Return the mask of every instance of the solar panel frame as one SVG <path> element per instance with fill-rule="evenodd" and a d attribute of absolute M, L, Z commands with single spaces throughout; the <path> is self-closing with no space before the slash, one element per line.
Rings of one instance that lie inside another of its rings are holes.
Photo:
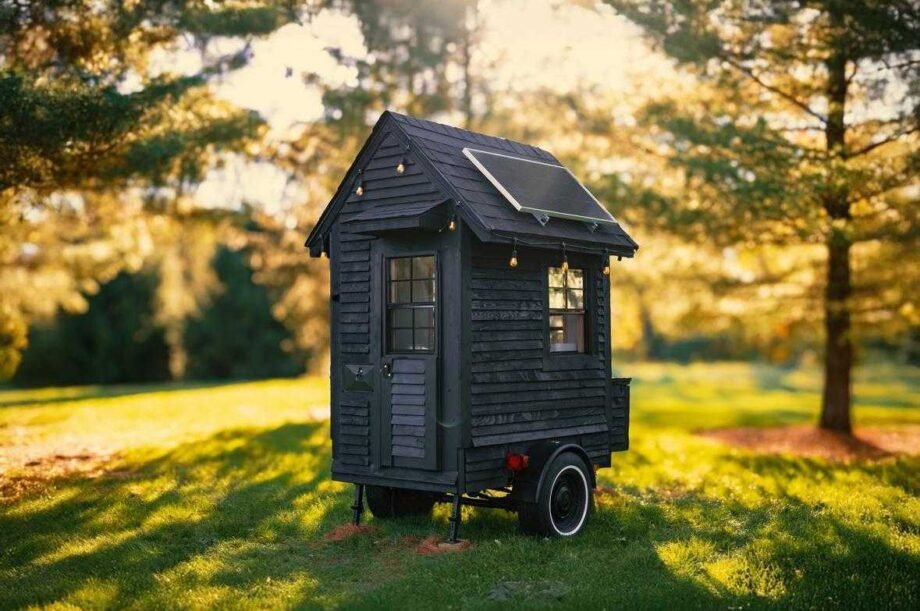
<path fill-rule="evenodd" d="M 541 216 L 553 217 L 592 223 L 601 223 L 613 225 L 620 225 L 617 220 L 577 178 L 569 169 L 562 165 L 522 158 L 511 155 L 465 147 L 461 151 L 489 181 L 512 205 L 518 211 Z M 520 162 L 546 166 L 559 170 L 565 171 L 569 176 L 588 196 L 606 218 L 599 218 L 552 210 L 537 208 L 523 204 L 506 188 L 476 156 L 476 154 L 481 154 L 507 158 Z"/>

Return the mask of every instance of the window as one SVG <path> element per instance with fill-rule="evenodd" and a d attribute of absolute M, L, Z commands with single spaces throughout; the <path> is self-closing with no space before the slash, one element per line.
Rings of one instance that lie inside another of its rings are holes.
<path fill-rule="evenodd" d="M 583 270 L 571 269 L 564 271 L 560 268 L 548 268 L 549 304 L 549 343 L 551 352 L 562 352 L 585 353 L 585 291 Z"/>
<path fill-rule="evenodd" d="M 436 291 L 435 256 L 392 258 L 388 260 L 387 323 L 388 352 L 433 352 L 435 345 L 435 311 Z"/>

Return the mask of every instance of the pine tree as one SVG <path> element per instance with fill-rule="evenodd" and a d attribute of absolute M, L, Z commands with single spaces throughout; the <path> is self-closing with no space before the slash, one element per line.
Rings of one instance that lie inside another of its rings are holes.
<path fill-rule="evenodd" d="M 103 285 L 96 294 L 88 297 L 88 310 L 80 314 L 62 314 L 50 325 L 32 327 L 30 334 L 30 345 L 24 354 L 22 364 L 14 380 L 25 385 L 115 384 L 165 381 L 169 379 L 169 352 L 163 327 L 155 321 L 154 305 L 157 277 L 149 272 L 131 274 L 122 272 L 111 281 Z"/>
<path fill-rule="evenodd" d="M 917 266 L 909 264 L 917 253 L 918 239 L 916 188 L 920 159 L 917 134 L 920 117 L 920 9 L 915 2 L 868 0 L 763 1 L 747 0 L 663 2 L 659 0 L 607 0 L 695 78 L 699 86 L 695 95 L 663 100 L 647 107 L 640 118 L 655 129 L 647 145 L 666 154 L 673 167 L 682 172 L 685 188 L 681 197 L 650 197 L 662 224 L 678 234 L 720 245 L 788 246 L 824 244 L 824 279 L 821 297 L 825 335 L 824 379 L 820 427 L 847 432 L 851 430 L 851 378 L 854 359 L 854 323 L 877 323 L 899 317 L 916 326 Z"/>
<path fill-rule="evenodd" d="M 302 362 L 289 351 L 293 344 L 290 334 L 272 315 L 271 304 L 267 290 L 253 281 L 251 269 L 245 263 L 243 253 L 221 247 L 214 258 L 213 265 L 221 286 L 202 313 L 187 320 L 184 339 L 187 361 L 186 377 L 194 379 L 249 379 L 297 375 L 303 371 Z"/>
<path fill-rule="evenodd" d="M 218 99 L 208 84 L 213 78 L 244 65 L 249 59 L 248 39 L 268 34 L 308 9 L 288 0 L 223 3 L 200 0 L 50 0 L 0 2 L 0 226 L 0 329 L 10 329 L 10 340 L 0 337 L 0 376 L 10 373 L 23 345 L 11 332 L 29 322 L 48 317 L 60 305 L 72 310 L 85 306 L 81 296 L 125 268 L 135 271 L 144 263 L 141 248 L 125 239 L 142 223 L 147 211 L 138 208 L 147 203 L 153 216 L 175 215 L 175 208 L 187 204 L 182 198 L 227 151 L 236 151 L 261 138 L 264 123 L 256 113 L 244 111 Z M 157 52 L 168 53 L 189 41 L 201 51 L 202 67 L 196 74 L 175 74 L 168 65 L 160 74 L 148 70 Z M 237 37 L 239 45 L 225 56 L 205 53 L 210 39 Z M 42 299 L 35 299 L 35 286 L 41 286 Z"/>

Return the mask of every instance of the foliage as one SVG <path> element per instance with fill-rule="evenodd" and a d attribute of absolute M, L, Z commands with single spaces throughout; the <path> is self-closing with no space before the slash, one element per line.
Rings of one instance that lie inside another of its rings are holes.
<path fill-rule="evenodd" d="M 453 84 L 448 77 L 450 69 L 467 61 L 469 38 L 467 16 L 476 4 L 469 0 L 453 0 L 431 4 L 424 4 L 403 0 L 392 2 L 353 2 L 351 8 L 359 20 L 371 62 L 361 57 L 356 63 L 359 75 L 359 88 L 326 92 L 324 103 L 343 126 L 365 125 L 367 109 L 397 108 L 414 115 L 425 116 L 452 111 L 466 104 L 463 111 L 469 123 L 471 110 L 465 100 L 470 86 L 469 79 Z"/>
<path fill-rule="evenodd" d="M 27 344 L 27 327 L 21 317 L 7 304 L 0 302 L 0 380 L 7 379 L 11 377 L 18 367 L 21 360 L 21 352 Z"/>
<path fill-rule="evenodd" d="M 307 356 L 309 371 L 324 371 L 328 366 L 328 262 L 308 259 L 304 256 L 303 239 L 322 212 L 367 137 L 371 123 L 387 108 L 427 117 L 439 113 L 469 124 L 473 119 L 472 99 L 473 76 L 470 67 L 475 25 L 472 19 L 476 3 L 466 0 L 431 3 L 386 0 L 370 2 L 320 2 L 315 11 L 341 12 L 356 17 L 365 44 L 359 55 L 350 55 L 338 47 L 326 50 L 342 69 L 355 73 L 355 78 L 345 83 L 327 83 L 317 71 L 298 74 L 306 86 L 318 86 L 323 96 L 324 118 L 308 124 L 281 143 L 266 142 L 262 157 L 288 172 L 306 191 L 306 200 L 275 218 L 254 210 L 250 230 L 244 238 L 252 253 L 250 261 L 259 283 L 269 287 L 276 302 L 276 311 L 294 336 L 298 349 Z"/>
<path fill-rule="evenodd" d="M 169 354 L 164 328 L 156 323 L 154 305 L 157 277 L 151 273 L 130 274 L 122 272 L 88 299 L 88 308 L 85 313 L 60 315 L 50 326 L 34 326 L 30 331 L 30 345 L 23 355 L 23 361 L 14 379 L 18 383 L 31 386 L 97 383 L 101 384 L 150 382 L 169 380 Z"/>
<path fill-rule="evenodd" d="M 228 151 L 242 149 L 260 138 L 265 126 L 258 114 L 238 109 L 216 98 L 208 82 L 247 62 L 246 45 L 214 58 L 202 53 L 202 66 L 193 74 L 176 74 L 158 58 L 177 49 L 180 40 L 204 47 L 213 36 L 235 36 L 241 39 L 264 35 L 295 17 L 288 2 L 236 2 L 226 6 L 204 0 L 141 0 L 129 3 L 113 0 L 55 0 L 51 2 L 4 2 L 0 11 L 0 213 L 5 228 L 0 238 L 0 266 L 11 271 L 0 280 L 4 304 L 27 322 L 40 322 L 61 306 L 70 312 L 86 308 L 82 297 L 123 268 L 135 272 L 149 255 L 149 224 L 189 205 L 185 194 Z M 127 240 L 125 234 L 140 227 L 141 240 Z M 36 304 L 36 287 L 40 287 L 45 299 Z M 76 251 L 89 252 L 90 257 L 75 256 Z"/>
<path fill-rule="evenodd" d="M 692 434 L 698 427 L 809 421 L 819 399 L 820 377 L 814 372 L 725 364 L 688 367 L 648 365 L 626 367 L 622 373 L 635 376 L 632 449 L 614 456 L 614 468 L 599 472 L 603 492 L 586 533 L 570 541 L 544 541 L 517 534 L 514 517 L 497 510 L 465 509 L 461 534 L 475 543 L 462 553 L 426 556 L 414 551 L 422 538 L 446 535 L 448 507 L 439 505 L 433 518 L 370 522 L 376 530 L 336 542 L 326 537 L 350 518 L 351 488 L 329 480 L 328 425 L 306 418 L 304 405 L 317 406 L 319 418 L 325 414 L 329 386 L 319 378 L 198 388 L 172 385 L 0 392 L 0 445 L 9 453 L 29 449 L 67 454 L 76 439 L 99 451 L 120 453 L 108 475 L 58 477 L 0 503 L 0 607 L 74 605 L 83 607 L 170 606 L 397 608 L 409 601 L 418 608 L 506 608 L 512 606 L 715 608 L 917 607 L 918 458 L 900 457 L 873 463 L 837 464 L 791 456 L 766 456 L 735 450 Z M 856 414 L 861 424 L 919 423 L 920 387 L 915 370 L 872 367 L 859 374 Z M 16 469 L 3 476 L 4 492 L 20 473 Z"/>
<path fill-rule="evenodd" d="M 648 127 L 643 145 L 666 159 L 681 178 L 680 190 L 643 197 L 653 223 L 689 239 L 723 246 L 805 248 L 822 243 L 824 274 L 802 275 L 800 268 L 766 265 L 765 284 L 812 281 L 800 295 L 800 316 L 814 320 L 814 312 L 823 314 L 826 337 L 822 426 L 849 430 L 850 380 L 854 343 L 852 323 L 883 324 L 905 331 L 918 323 L 914 306 L 918 298 L 916 266 L 902 265 L 894 276 L 875 269 L 892 255 L 906 261 L 920 244 L 916 200 L 917 175 L 920 168 L 920 97 L 916 88 L 920 71 L 920 13 L 914 2 L 748 2 L 744 1 L 663 3 L 643 0 L 608 0 L 619 12 L 641 27 L 649 38 L 696 77 L 696 87 L 647 105 L 639 118 Z M 756 291 L 764 284 L 748 282 Z"/>
<path fill-rule="evenodd" d="M 271 304 L 265 288 L 254 283 L 251 271 L 243 259 L 243 254 L 223 247 L 216 252 L 213 264 L 220 287 L 203 311 L 186 322 L 184 344 L 188 360 L 186 376 L 193 379 L 247 379 L 296 375 L 302 372 L 302 367 L 291 350 L 293 343 L 287 330 L 272 315 Z"/>
<path fill-rule="evenodd" d="M 682 69 L 649 48 L 653 69 L 635 74 L 631 82 L 557 86 L 569 49 L 555 49 L 559 64 L 546 67 L 541 85 L 509 81 L 509 64 L 488 34 L 507 3 L 467 0 L 421 3 L 398 0 L 304 2 L 287 0 L 55 0 L 0 3 L 0 186 L 0 311 L 14 326 L 46 324 L 56 311 L 85 311 L 85 299 L 120 271 L 159 268 L 158 319 L 167 329 L 172 377 L 184 376 L 183 319 L 203 306 L 215 280 L 207 266 L 218 243 L 245 250 L 256 283 L 267 288 L 275 317 L 283 322 L 310 371 L 324 371 L 328 352 L 328 264 L 304 257 L 303 238 L 328 201 L 382 109 L 389 108 L 538 144 L 556 152 L 614 211 L 644 245 L 637 260 L 614 266 L 618 346 L 638 354 L 655 354 L 654 345 L 682 343 L 686 334 L 711 336 L 732 345 L 729 355 L 754 350 L 775 362 L 788 362 L 818 344 L 826 255 L 819 245 L 832 230 L 826 214 L 813 201 L 835 176 L 856 187 L 845 234 L 852 239 L 854 339 L 909 345 L 918 328 L 915 270 L 903 264 L 916 248 L 916 192 L 897 185 L 916 175 L 916 133 L 905 134 L 916 121 L 916 60 L 897 63 L 893 55 L 913 45 L 909 4 L 847 3 L 846 46 L 856 55 L 881 47 L 889 55 L 851 62 L 847 123 L 849 158 L 833 160 L 823 153 L 820 121 L 779 93 L 798 95 L 821 112 L 825 54 L 837 36 L 820 11 L 834 3 L 689 2 L 610 2 L 639 24 Z M 250 62 L 262 38 L 309 35 L 310 21 L 330 17 L 359 27 L 360 44 L 328 47 L 301 74 L 289 69 L 288 78 L 323 95 L 324 116 L 283 129 L 218 97 L 218 85 Z M 304 198 L 263 209 L 245 203 L 239 210 L 204 210 L 195 192 L 203 177 L 237 163 L 279 168 Z M 572 1 L 552 4 L 561 24 L 577 12 L 610 19 L 610 7 Z M 0 361 L 13 365 L 21 348 L 19 340 L 0 343 Z M 739 53 L 728 65 L 712 54 Z"/>

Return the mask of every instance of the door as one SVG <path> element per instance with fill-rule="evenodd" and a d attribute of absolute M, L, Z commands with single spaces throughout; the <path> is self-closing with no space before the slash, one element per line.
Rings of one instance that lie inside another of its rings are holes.
<path fill-rule="evenodd" d="M 415 252 L 390 244 L 381 244 L 381 264 L 378 268 L 384 290 L 378 293 L 383 313 L 383 327 L 381 335 L 381 385 L 379 418 L 380 430 L 378 464 L 387 467 L 419 468 L 435 471 L 438 467 L 438 352 L 439 348 L 438 261 L 435 252 Z"/>

